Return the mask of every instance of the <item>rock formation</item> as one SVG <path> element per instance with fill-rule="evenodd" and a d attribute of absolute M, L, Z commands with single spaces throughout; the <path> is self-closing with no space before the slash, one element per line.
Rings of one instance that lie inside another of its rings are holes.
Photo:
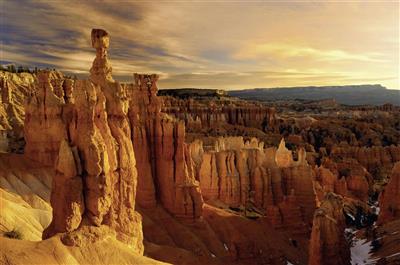
<path fill-rule="evenodd" d="M 107 59 L 108 35 L 104 30 L 92 30 L 92 45 L 96 50 L 96 57 L 91 72 L 90 80 L 81 80 L 59 87 L 60 91 L 51 84 L 48 72 L 39 73 L 37 93 L 33 95 L 27 106 L 25 125 L 26 151 L 27 156 L 46 165 L 55 165 L 56 173 L 53 182 L 51 201 L 53 208 L 53 219 L 50 225 L 43 233 L 43 238 L 48 238 L 57 233 L 64 233 L 63 242 L 69 245 L 80 245 L 83 241 L 102 236 L 108 231 L 115 233 L 117 239 L 132 246 L 138 254 L 143 253 L 141 218 L 135 211 L 135 203 L 137 179 L 137 173 L 135 165 L 135 156 L 131 139 L 131 131 L 127 115 L 129 103 L 126 93 L 126 87 L 112 80 L 110 67 Z"/>
<path fill-rule="evenodd" d="M 39 73 L 37 77 L 38 80 L 32 96 L 28 98 L 25 110 L 24 135 L 26 144 L 24 152 L 26 155 L 36 161 L 48 166 L 54 166 L 58 153 L 59 146 L 62 139 L 67 139 L 66 125 L 63 121 L 62 115 L 65 102 L 63 97 L 60 97 L 55 94 L 54 88 L 50 81 L 51 72 L 45 71 Z"/>
<path fill-rule="evenodd" d="M 345 221 L 343 213 L 343 202 L 341 197 L 332 193 L 328 193 L 321 205 L 316 211 L 314 215 L 309 251 L 309 265 L 350 264 L 350 253 L 344 233 L 345 225 Z"/>
<path fill-rule="evenodd" d="M 163 96 L 164 105 L 163 106 L 163 112 L 185 121 L 187 128 L 193 131 L 205 128 L 227 124 L 237 125 L 257 128 L 263 130 L 275 131 L 275 125 L 276 113 L 275 109 L 265 106 L 265 105 L 248 101 L 232 100 L 228 98 L 212 98 L 208 97 L 193 99 L 194 98 L 186 99 L 176 98 L 169 96 Z"/>
<path fill-rule="evenodd" d="M 374 173 L 376 169 L 386 170 L 390 170 L 395 162 L 400 161 L 400 147 L 392 145 L 392 146 L 383 147 L 375 146 L 370 148 L 362 147 L 341 147 L 333 148 L 331 153 L 332 158 L 348 159 L 353 158 L 355 159 L 370 172 Z"/>
<path fill-rule="evenodd" d="M 379 201 L 380 209 L 379 220 L 378 218 L 379 223 L 384 223 L 396 219 L 400 219 L 400 162 L 397 162 L 394 166 L 391 174 L 390 179 L 384 190 L 380 196 Z"/>
<path fill-rule="evenodd" d="M 90 80 L 79 80 L 66 82 L 61 86 L 52 86 L 49 72 L 39 72 L 36 91 L 27 104 L 25 121 L 26 155 L 32 159 L 49 166 L 55 165 L 56 173 L 53 182 L 51 201 L 54 210 L 52 223 L 44 232 L 43 237 L 47 238 L 57 233 L 67 233 L 63 239 L 66 244 L 79 245 L 83 239 L 110 229 L 116 233 L 116 238 L 133 246 L 139 254 L 143 252 L 141 224 L 140 215 L 135 212 L 136 185 L 139 181 L 140 191 L 138 195 L 139 204 L 144 207 L 154 207 L 157 199 L 171 213 L 181 219 L 193 221 L 200 217 L 203 205 L 198 183 L 195 179 L 190 152 L 185 143 L 185 128 L 183 123 L 175 121 L 159 111 L 161 106 L 156 94 L 157 90 L 156 83 L 158 77 L 154 75 L 135 75 L 135 84 L 120 84 L 112 79 L 111 68 L 107 55 L 109 44 L 109 34 L 103 30 L 92 30 L 92 45 L 96 50 L 96 56 L 91 69 Z M 140 155 L 138 167 L 141 174 L 137 174 L 134 147 Z"/>
<path fill-rule="evenodd" d="M 199 184 L 194 175 L 193 164 L 190 151 L 188 147 L 185 143 L 185 124 L 172 118 L 161 112 L 161 103 L 157 96 L 157 87 L 156 82 L 159 76 L 153 75 L 141 75 L 135 74 L 135 83 L 132 88 L 129 117 L 132 125 L 133 142 L 135 149 L 140 156 L 138 156 L 138 171 L 140 172 L 138 180 L 138 203 L 143 207 L 148 208 L 154 207 L 158 197 L 163 206 L 171 213 L 177 217 L 190 221 L 194 221 L 200 217 L 203 205 L 203 200 L 199 188 Z"/>
<path fill-rule="evenodd" d="M 231 207 L 238 207 L 253 208 L 267 217 L 276 228 L 295 228 L 299 234 L 307 234 L 307 226 L 311 225 L 313 213 L 316 206 L 316 196 L 313 186 L 314 174 L 312 169 L 305 160 L 304 150 L 299 150 L 299 161 L 293 161 L 290 150 L 290 160 L 282 157 L 282 153 L 274 148 L 264 149 L 263 143 L 259 143 L 256 139 L 246 142 L 240 137 L 218 138 L 213 150 L 203 151 L 202 142 L 196 141 L 191 144 L 191 149 L 199 151 L 194 156 L 197 179 L 199 179 L 202 193 L 206 201 L 218 200 Z M 284 161 L 284 164 L 277 165 L 276 161 Z M 284 148 L 284 140 L 279 149 Z"/>
<path fill-rule="evenodd" d="M 7 144 L 4 148 L 4 151 L 16 153 L 22 153 L 24 149 L 24 129 L 25 107 L 24 109 L 25 102 L 35 90 L 34 82 L 37 82 L 37 77 L 35 74 L 27 73 L 18 73 L 0 72 L 0 93 L 2 109 L 4 110 L 3 115 L 0 114 L 0 117 L 3 117 L 3 121 L 0 121 L 2 125 L 7 120 L 8 125 L 7 129 L 3 130 L 3 134 L 7 134 Z M 58 88 L 62 84 L 65 77 L 59 71 L 50 71 L 49 73 L 50 81 L 54 87 Z"/>
<path fill-rule="evenodd" d="M 293 165 L 293 161 L 292 152 L 286 148 L 284 139 L 282 139 L 276 152 L 275 159 L 275 161 L 278 167 L 282 167 L 283 168 L 288 167 Z"/>

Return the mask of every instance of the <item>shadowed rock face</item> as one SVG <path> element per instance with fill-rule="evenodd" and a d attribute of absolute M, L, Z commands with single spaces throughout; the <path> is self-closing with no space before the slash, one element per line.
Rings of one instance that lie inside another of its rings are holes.
<path fill-rule="evenodd" d="M 391 174 L 389 182 L 380 197 L 379 201 L 380 209 L 380 213 L 378 221 L 380 223 L 385 223 L 400 218 L 400 162 L 397 162 L 393 168 Z"/>
<path fill-rule="evenodd" d="M 345 223 L 343 212 L 343 204 L 342 197 L 334 194 L 335 193 L 328 193 L 321 204 L 320 208 L 315 211 L 311 236 L 309 251 L 309 265 L 350 264 L 350 251 L 346 239 L 344 235 Z"/>
<path fill-rule="evenodd" d="M 153 75 L 141 75 L 135 74 L 135 83 L 131 96 L 129 117 L 132 125 L 133 143 L 138 154 L 138 171 L 142 173 L 139 175 L 138 184 L 139 189 L 137 200 L 139 205 L 146 208 L 151 208 L 155 206 L 158 199 L 168 212 L 181 219 L 188 221 L 193 221 L 199 218 L 202 212 L 203 202 L 198 183 L 195 178 L 193 168 L 193 164 L 190 151 L 185 141 L 185 126 L 184 122 L 176 120 L 161 112 L 161 102 L 157 95 L 157 89 L 156 82 L 159 76 Z"/>
<path fill-rule="evenodd" d="M 166 113 L 179 119 L 185 121 L 188 131 L 199 131 L 203 129 L 217 126 L 232 125 L 239 125 L 247 127 L 253 127 L 258 129 L 271 131 L 275 130 L 276 116 L 276 112 L 274 108 L 270 108 L 258 103 L 247 101 L 243 101 L 226 97 L 221 98 L 215 97 L 200 97 L 195 100 L 196 94 L 192 94 L 188 99 L 184 99 L 168 96 L 161 97 L 164 102 L 162 110 Z M 161 90 L 161 92 L 165 92 L 165 90 Z M 165 94 L 169 93 L 161 93 Z"/>

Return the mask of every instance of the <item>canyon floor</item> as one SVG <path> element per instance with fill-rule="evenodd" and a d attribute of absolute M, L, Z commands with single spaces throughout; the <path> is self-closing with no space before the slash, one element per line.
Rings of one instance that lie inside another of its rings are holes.
<path fill-rule="evenodd" d="M 338 104 L 335 100 L 290 100 L 265 103 L 233 97 L 219 90 L 157 90 L 158 75 L 132 74 L 132 83 L 121 83 L 113 79 L 111 65 L 107 53 L 111 36 L 105 31 L 97 28 L 91 34 L 95 56 L 88 80 L 81 80 L 69 77 L 57 71 L 41 70 L 35 73 L 0 73 L 0 264 L 265 264 L 279 265 L 296 264 L 324 265 L 335 264 L 400 264 L 400 107 L 392 104 L 351 106 Z"/>

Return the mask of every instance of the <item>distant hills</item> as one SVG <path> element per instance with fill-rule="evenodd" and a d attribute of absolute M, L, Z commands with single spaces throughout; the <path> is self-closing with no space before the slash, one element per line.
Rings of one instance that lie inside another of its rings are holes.
<path fill-rule="evenodd" d="M 172 96 L 181 98 L 198 97 L 215 97 L 228 96 L 227 92 L 226 90 L 214 89 L 209 89 L 189 88 L 180 88 L 178 89 L 161 89 L 158 91 L 158 95 L 161 96 Z"/>
<path fill-rule="evenodd" d="M 381 105 L 386 103 L 390 103 L 396 105 L 400 105 L 400 90 L 391 90 L 379 85 L 349 85 L 347 86 L 325 86 L 317 87 L 313 86 L 307 87 L 293 87 L 271 88 L 262 88 L 248 89 L 232 91 L 228 91 L 227 95 L 249 100 L 267 101 L 286 100 L 310 100 L 335 99 L 339 104 L 354 105 Z"/>

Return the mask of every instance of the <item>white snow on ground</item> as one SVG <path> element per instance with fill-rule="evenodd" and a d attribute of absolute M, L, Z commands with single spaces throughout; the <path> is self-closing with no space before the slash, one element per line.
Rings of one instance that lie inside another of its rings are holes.
<path fill-rule="evenodd" d="M 351 248 L 351 264 L 354 265 L 371 265 L 376 264 L 377 259 L 373 259 L 371 256 L 370 252 L 372 248 L 371 243 L 365 239 L 357 239 L 355 236 L 353 239 L 353 245 Z"/>

